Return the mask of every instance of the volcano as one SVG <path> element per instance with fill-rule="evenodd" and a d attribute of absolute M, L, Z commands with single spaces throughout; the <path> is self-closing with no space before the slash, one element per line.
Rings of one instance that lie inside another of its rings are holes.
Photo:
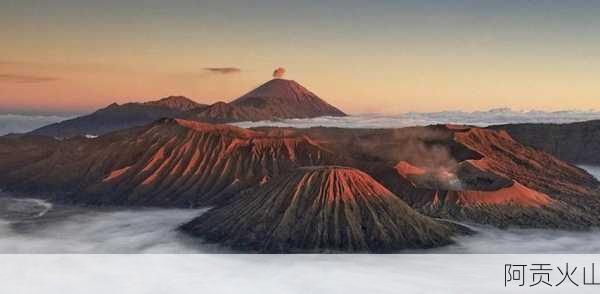
<path fill-rule="evenodd" d="M 62 140 L 30 135 L 0 136 L 0 188 L 9 191 L 49 195 L 52 200 L 95 205 L 190 207 L 225 204 L 249 193 L 283 174 L 302 166 L 321 165 L 340 165 L 358 169 L 368 174 L 416 210 L 430 216 L 484 223 L 501 227 L 511 226 L 576 229 L 600 224 L 600 199 L 597 194 L 600 184 L 588 173 L 539 150 L 522 145 L 504 131 L 461 126 L 437 126 L 394 129 L 356 129 L 322 128 L 297 129 L 273 128 L 243 129 L 228 125 L 211 124 L 179 119 L 162 119 L 148 125 L 114 132 L 93 139 L 78 137 Z"/>
<path fill-rule="evenodd" d="M 386 252 L 409 248 L 429 248 L 451 243 L 452 229 L 416 212 L 396 196 L 364 172 L 351 168 L 335 166 L 302 167 L 273 180 L 256 191 L 229 204 L 209 211 L 181 228 L 212 243 L 217 242 L 239 250 L 272 253 L 342 251 L 357 251 Z"/>
<path fill-rule="evenodd" d="M 573 207 L 569 207 L 546 194 L 527 187 L 513 179 L 509 179 L 491 172 L 483 170 L 473 165 L 468 161 L 464 161 L 449 170 L 443 169 L 429 169 L 416 167 L 401 161 L 396 167 L 399 174 L 410 183 L 402 188 L 406 195 L 410 195 L 412 205 L 419 208 L 425 214 L 438 217 L 472 221 L 503 227 L 513 226 L 574 229 L 581 223 L 591 222 L 591 218 L 581 211 Z"/>
<path fill-rule="evenodd" d="M 272 177 L 300 166 L 329 163 L 333 160 L 334 155 L 322 148 L 315 142 L 304 136 L 268 136 L 262 133 L 226 125 L 218 125 L 174 119 L 162 119 L 148 126 L 120 131 L 93 139 L 78 137 L 61 141 L 28 135 L 0 140 L 0 166 L 6 165 L 14 168 L 4 172 L 0 177 L 0 185 L 10 190 L 44 194 L 51 194 L 54 200 L 96 205 L 161 206 L 192 207 L 221 203 L 249 188 L 256 186 Z"/>
<path fill-rule="evenodd" d="M 200 112 L 197 116 L 199 120 L 215 122 L 252 121 L 293 118 L 307 118 L 323 116 L 345 116 L 346 114 L 340 110 L 329 104 L 307 89 L 298 83 L 292 80 L 280 79 L 276 78 L 269 81 L 248 93 L 229 103 L 218 103 L 214 104 Z"/>
<path fill-rule="evenodd" d="M 186 118 L 190 116 L 189 111 L 203 107 L 206 105 L 197 103 L 190 99 L 182 96 L 170 96 L 158 100 L 142 103 L 126 103 L 121 105 L 116 103 L 111 104 L 90 114 L 45 126 L 31 132 L 31 134 L 62 138 L 68 138 L 76 136 L 89 135 L 102 135 L 117 130 L 140 126 L 148 124 L 165 117 L 170 118 Z"/>
<path fill-rule="evenodd" d="M 342 111 L 329 104 L 293 80 L 273 79 L 230 103 L 222 102 L 217 102 L 211 105 L 199 104 L 190 99 L 183 96 L 170 96 L 158 100 L 141 103 L 126 103 L 121 105 L 114 103 L 93 113 L 42 127 L 29 133 L 31 134 L 62 138 L 87 135 L 101 135 L 114 131 L 149 124 L 161 118 L 170 118 L 192 120 L 211 123 L 223 123 L 294 118 L 307 118 L 323 116 L 346 116 Z"/>
<path fill-rule="evenodd" d="M 366 172 L 418 211 L 430 216 L 488 224 L 500 227 L 516 226 L 526 227 L 574 229 L 600 224 L 596 211 L 600 208 L 600 199 L 597 193 L 600 184 L 588 173 L 541 151 L 523 145 L 516 141 L 507 132 L 464 126 L 441 125 L 425 127 L 414 127 L 398 129 L 357 129 L 323 128 L 297 129 L 261 128 L 260 130 L 271 134 L 306 135 L 319 142 L 321 146 L 346 159 L 346 164 Z"/>

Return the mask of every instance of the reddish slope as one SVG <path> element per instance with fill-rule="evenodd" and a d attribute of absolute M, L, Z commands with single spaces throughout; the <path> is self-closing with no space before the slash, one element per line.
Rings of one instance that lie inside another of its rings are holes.
<path fill-rule="evenodd" d="M 445 197 L 446 205 L 453 203 L 464 206 L 484 205 L 513 205 L 528 208 L 539 208 L 550 204 L 552 200 L 548 195 L 535 191 L 524 186 L 517 182 L 513 182 L 511 186 L 492 191 L 464 190 L 449 191 Z M 438 195 L 433 202 L 435 204 L 443 200 Z"/>
<path fill-rule="evenodd" d="M 319 141 L 321 145 L 339 155 L 351 158 L 361 170 L 379 169 L 383 168 L 394 169 L 400 162 L 404 161 L 420 168 L 451 169 L 461 162 L 465 161 L 503 177 L 515 180 L 527 187 L 561 199 L 569 199 L 573 196 L 581 195 L 594 196 L 599 183 L 591 175 L 580 169 L 539 150 L 527 147 L 515 141 L 505 133 L 488 129 L 461 127 L 432 126 L 395 129 L 375 129 L 371 130 L 357 129 L 321 128 L 299 129 L 259 128 L 261 131 L 276 135 L 305 135 Z M 485 163 L 487 167 L 481 165 Z"/>
<path fill-rule="evenodd" d="M 302 118 L 324 116 L 346 116 L 343 112 L 331 105 L 327 103 L 316 95 L 293 80 L 277 79 L 269 81 L 250 92 L 231 102 L 232 105 L 248 109 L 255 111 L 257 116 L 255 120 L 279 118 Z"/>
<path fill-rule="evenodd" d="M 575 229 L 585 228 L 600 222 L 593 208 L 598 206 L 599 198 L 595 191 L 598 183 L 586 173 L 555 158 L 544 153 L 526 147 L 516 142 L 505 133 L 473 128 L 453 128 L 455 141 L 479 153 L 483 157 L 476 159 L 467 159 L 451 167 L 443 166 L 430 168 L 416 167 L 402 161 L 395 167 L 400 177 L 389 176 L 385 179 L 400 193 L 409 197 L 408 201 L 414 206 L 430 215 L 455 218 L 490 224 L 502 227 L 514 226 Z"/>
<path fill-rule="evenodd" d="M 59 142 L 51 139 L 46 146 L 40 140 L 30 148 L 27 140 L 0 141 L 0 166 L 17 167 L 0 174 L 0 187 L 21 191 L 48 192 L 64 196 L 66 200 L 97 204 L 109 204 L 181 206 L 208 204 L 225 200 L 272 177 L 299 166 L 319 164 L 335 164 L 355 167 L 368 173 L 412 206 L 431 215 L 452 217 L 499 225 L 548 226 L 553 227 L 578 226 L 583 227 L 600 223 L 597 212 L 600 208 L 598 189 L 599 183 L 589 174 L 538 150 L 522 146 L 505 133 L 486 129 L 452 126 L 421 127 L 385 130 L 366 130 L 327 128 L 293 129 L 262 128 L 254 131 L 227 126 L 203 124 L 170 119 L 144 127 L 113 133 L 94 139 L 75 138 Z M 415 177 L 426 172 L 426 177 Z M 463 187 L 455 188 L 457 182 Z"/>
<path fill-rule="evenodd" d="M 24 166 L 0 178 L 0 183 L 11 189 L 61 193 L 67 201 L 84 202 L 90 204 L 107 204 L 185 206 L 205 205 L 226 200 L 241 191 L 257 184 L 262 180 L 299 166 L 325 163 L 332 158 L 331 154 L 303 136 L 269 137 L 261 133 L 229 126 L 205 124 L 183 120 L 165 119 L 147 127 L 123 131 L 93 139 L 73 139 L 62 142 L 57 151 L 47 158 Z"/>
<path fill-rule="evenodd" d="M 438 246 L 450 243 L 451 230 L 417 213 L 397 197 L 366 174 L 355 169 L 331 166 L 301 168 L 289 174 L 279 177 L 252 194 L 239 199 L 225 206 L 211 210 L 183 227 L 184 230 L 213 242 L 218 242 L 238 249 L 277 253 L 294 252 L 316 252 L 334 250 L 384 252 L 407 248 L 424 248 Z"/>
<path fill-rule="evenodd" d="M 526 147 L 512 139 L 509 134 L 504 131 L 494 131 L 476 128 L 471 128 L 466 131 L 455 133 L 455 140 L 485 156 L 478 160 L 470 160 L 469 162 L 482 169 L 491 171 L 500 175 L 518 180 L 521 183 L 533 189 L 554 194 L 559 199 L 571 202 L 585 196 L 596 195 L 591 187 L 597 187 L 597 182 L 588 174 L 582 170 L 558 159 L 548 154 L 532 148 Z"/>
<path fill-rule="evenodd" d="M 600 207 L 598 183 L 592 176 L 581 170 L 542 152 L 523 146 L 501 133 L 492 130 L 464 127 L 431 126 L 399 129 L 353 130 L 329 128 L 293 129 L 260 128 L 264 131 L 273 134 L 304 134 L 319 141 L 324 147 L 339 155 L 349 158 L 346 164 L 366 171 L 413 207 L 430 215 L 468 220 L 502 226 L 581 228 L 600 223 L 596 212 Z M 487 169 L 477 166 L 478 161 L 491 163 Z M 428 171 L 429 175 L 422 177 L 414 177 Z M 462 188 L 452 187 L 459 183 L 467 186 Z M 434 180 L 443 176 L 447 177 L 446 181 Z"/>
<path fill-rule="evenodd" d="M 490 173 L 483 172 L 465 162 L 460 164 L 453 171 L 443 170 L 429 170 L 413 166 L 403 161 L 396 166 L 398 173 L 410 181 L 414 187 L 437 190 L 430 200 L 431 205 L 444 206 L 454 205 L 459 206 L 492 205 L 514 205 L 522 207 L 532 207 L 539 208 L 550 204 L 553 200 L 547 195 L 528 188 L 517 182 L 502 178 Z"/>

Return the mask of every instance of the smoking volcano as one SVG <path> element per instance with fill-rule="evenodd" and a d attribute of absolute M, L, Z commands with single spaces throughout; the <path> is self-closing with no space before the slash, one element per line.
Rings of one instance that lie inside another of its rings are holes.
<path fill-rule="evenodd" d="M 199 112 L 195 118 L 202 121 L 217 122 L 252 121 L 292 118 L 307 118 L 323 116 L 346 116 L 344 112 L 329 104 L 312 92 L 293 80 L 288 80 L 280 78 L 275 78 L 265 83 L 230 103 L 218 102 Z"/>
<path fill-rule="evenodd" d="M 227 125 L 211 124 L 178 119 L 162 119 L 149 125 L 111 133 L 92 139 L 82 137 L 60 140 L 34 135 L 0 137 L 0 187 L 9 191 L 36 193 L 54 201 L 98 205 L 184 207 L 214 206 L 218 208 L 250 195 L 300 167 L 328 165 L 345 166 L 362 171 L 414 209 L 425 215 L 493 225 L 498 227 L 559 228 L 577 230 L 586 229 L 600 224 L 597 212 L 600 207 L 598 192 L 599 183 L 588 173 L 539 150 L 524 146 L 502 131 L 462 126 L 437 126 L 394 129 L 355 129 L 321 128 L 299 129 L 273 128 L 243 129 Z M 386 210 L 378 208 L 373 211 L 387 220 Z M 341 215 L 333 214 L 335 219 L 346 219 Z M 355 182 L 339 180 L 334 183 Z"/>

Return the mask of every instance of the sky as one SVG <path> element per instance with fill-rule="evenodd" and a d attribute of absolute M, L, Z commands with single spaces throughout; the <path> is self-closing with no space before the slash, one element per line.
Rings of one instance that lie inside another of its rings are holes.
<path fill-rule="evenodd" d="M 286 78 L 296 80 L 332 104 L 350 113 L 393 113 L 453 110 L 474 111 L 502 107 L 517 109 L 560 110 L 569 109 L 600 109 L 600 30 L 600 1 L 465 1 L 402 1 L 398 0 L 378 1 L 314 1 L 148 0 L 52 0 L 2 0 L 0 8 L 0 112 L 87 112 L 114 102 L 144 101 L 171 95 L 184 95 L 202 103 L 233 100 L 271 78 L 271 74 L 276 67 L 286 67 Z"/>

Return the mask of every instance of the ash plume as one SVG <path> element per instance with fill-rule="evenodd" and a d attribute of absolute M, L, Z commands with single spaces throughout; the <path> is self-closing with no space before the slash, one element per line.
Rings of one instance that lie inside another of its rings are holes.
<path fill-rule="evenodd" d="M 275 78 L 282 78 L 286 71 L 284 68 L 280 67 L 276 69 L 275 69 L 272 76 Z"/>

